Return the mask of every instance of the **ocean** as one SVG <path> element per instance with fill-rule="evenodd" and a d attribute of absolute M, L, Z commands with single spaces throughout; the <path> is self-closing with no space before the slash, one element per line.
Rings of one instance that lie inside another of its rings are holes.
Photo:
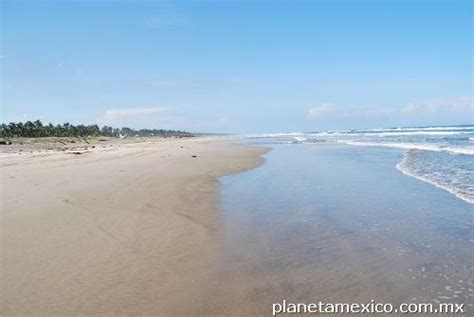
<path fill-rule="evenodd" d="M 196 303 L 213 303 L 202 307 L 199 314 L 218 315 L 237 310 L 248 316 L 270 315 L 272 304 L 285 300 L 294 302 L 365 303 L 372 301 L 395 304 L 406 303 L 463 303 L 468 316 L 472 316 L 474 307 L 474 212 L 473 198 L 474 144 L 474 126 L 398 128 L 256 135 L 249 135 L 238 143 L 270 146 L 271 150 L 264 156 L 265 162 L 258 168 L 220 178 L 221 188 L 221 208 L 219 229 L 216 233 L 220 243 L 207 279 L 197 284 L 208 297 L 196 295 Z"/>
<path fill-rule="evenodd" d="M 246 136 L 252 143 L 261 144 L 344 144 L 363 147 L 379 147 L 399 149 L 404 151 L 403 159 L 396 164 L 396 168 L 404 174 L 414 177 L 450 192 L 459 198 L 474 205 L 474 125 L 469 125 L 457 126 L 404 127 L 333 131 L 298 133 L 300 132 L 271 134 L 251 135 Z"/>

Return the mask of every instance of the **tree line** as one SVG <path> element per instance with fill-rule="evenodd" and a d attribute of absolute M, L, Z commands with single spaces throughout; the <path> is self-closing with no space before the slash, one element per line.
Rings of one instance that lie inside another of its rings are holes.
<path fill-rule="evenodd" d="M 185 137 L 194 136 L 191 133 L 177 130 L 153 129 L 142 129 L 136 130 L 128 127 L 116 128 L 106 126 L 100 127 L 96 124 L 90 125 L 73 125 L 69 123 L 66 123 L 54 125 L 52 123 L 44 124 L 39 120 L 34 121 L 28 121 L 24 123 L 20 122 L 17 123 L 13 122 L 6 124 L 4 123 L 0 125 L 0 137 L 4 138 L 13 137 L 83 137 L 102 136 L 107 137 L 132 136 L 147 136 L 176 137 Z"/>

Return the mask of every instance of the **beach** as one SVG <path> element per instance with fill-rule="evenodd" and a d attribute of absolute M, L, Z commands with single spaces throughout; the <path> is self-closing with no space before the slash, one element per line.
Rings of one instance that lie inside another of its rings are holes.
<path fill-rule="evenodd" d="M 2 147 L 1 180 L 1 316 L 145 315 L 166 316 L 175 312 L 177 306 L 187 306 L 190 310 L 195 303 L 182 301 L 183 289 L 189 290 L 204 275 L 218 246 L 217 234 L 220 223 L 219 206 L 218 177 L 250 169 L 262 163 L 261 156 L 268 148 L 249 146 L 230 146 L 215 142 L 224 138 L 166 139 L 154 138 L 98 141 L 92 144 L 74 144 L 74 150 L 38 145 L 26 147 L 11 145 Z"/>
<path fill-rule="evenodd" d="M 0 317 L 196 317 L 337 316 L 474 316 L 474 174 L 473 1 L 134 1 L 28 1 L 0 0 L 0 311 Z"/>
<path fill-rule="evenodd" d="M 472 204 L 449 191 L 407 174 L 398 168 L 408 155 L 404 149 L 370 146 L 355 146 L 337 143 L 289 143 L 279 136 L 276 140 L 255 141 L 251 138 L 207 137 L 176 139 L 149 138 L 99 141 L 57 145 L 29 144 L 9 146 L 2 153 L 2 249 L 1 314 L 7 316 L 137 316 L 271 316 L 273 304 L 285 301 L 299 303 L 387 303 L 396 307 L 405 303 L 455 303 L 463 306 L 468 317 L 474 306 Z M 469 161 L 465 154 L 452 154 L 451 160 Z"/>

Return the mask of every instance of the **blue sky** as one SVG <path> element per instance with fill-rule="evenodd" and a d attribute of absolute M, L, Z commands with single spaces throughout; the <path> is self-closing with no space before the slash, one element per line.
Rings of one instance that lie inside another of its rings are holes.
<path fill-rule="evenodd" d="M 181 1 L 175 2 L 141 1 L 90 1 L 2 1 L 1 58 L 1 120 L 5 122 L 40 118 L 46 122 L 96 123 L 117 126 L 177 128 L 198 131 L 243 133 L 320 130 L 408 125 L 467 124 L 474 122 L 472 69 L 472 1 Z"/>

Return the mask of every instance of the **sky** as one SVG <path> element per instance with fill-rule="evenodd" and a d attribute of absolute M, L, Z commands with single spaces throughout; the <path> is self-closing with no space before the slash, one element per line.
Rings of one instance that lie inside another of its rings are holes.
<path fill-rule="evenodd" d="M 0 82 L 2 122 L 33 120 L 107 125 L 118 127 L 182 129 L 195 132 L 256 133 L 306 131 L 403 126 L 470 124 L 474 123 L 473 92 L 473 26 L 471 1 L 337 1 L 148 1 L 2 1 L 1 5 Z"/>

